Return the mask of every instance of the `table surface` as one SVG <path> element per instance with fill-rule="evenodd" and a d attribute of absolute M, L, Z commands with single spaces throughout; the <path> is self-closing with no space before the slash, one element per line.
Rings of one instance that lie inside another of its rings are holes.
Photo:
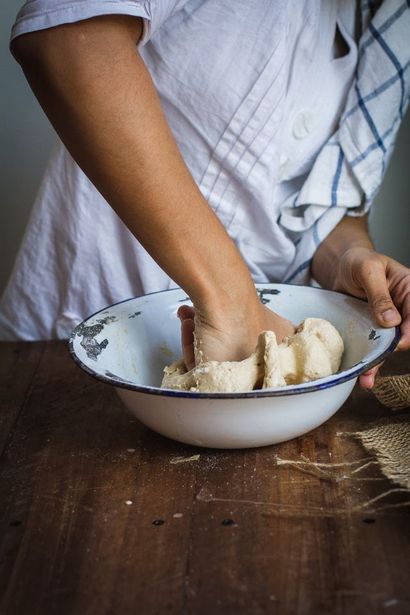
<path fill-rule="evenodd" d="M 365 429 L 373 419 L 391 414 L 369 393 L 356 388 L 342 409 L 327 423 L 307 435 L 280 445 L 257 449 L 224 451 L 195 448 L 163 438 L 143 426 L 124 409 L 113 388 L 90 377 L 73 363 L 64 342 L 0 343 L 0 443 L 1 465 L 0 504 L 0 613 L 5 614 L 191 614 L 349 614 L 410 613 L 409 544 L 409 496 L 383 477 L 373 456 L 363 448 L 351 433 Z M 410 353 L 396 353 L 384 367 L 384 373 L 410 372 Z"/>

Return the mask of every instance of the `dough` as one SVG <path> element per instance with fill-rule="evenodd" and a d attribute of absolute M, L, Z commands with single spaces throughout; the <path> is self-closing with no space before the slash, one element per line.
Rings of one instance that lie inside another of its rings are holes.
<path fill-rule="evenodd" d="M 195 368 L 187 372 L 182 359 L 165 367 L 161 386 L 165 388 L 198 392 L 240 392 L 306 382 L 334 374 L 339 368 L 344 348 L 342 337 L 329 321 L 317 318 L 307 318 L 297 328 L 295 334 L 288 337 L 278 346 L 275 333 L 271 331 L 266 331 L 260 334 L 256 348 L 253 354 L 245 360 L 237 362 L 223 362 L 211 361 L 199 363 Z"/>

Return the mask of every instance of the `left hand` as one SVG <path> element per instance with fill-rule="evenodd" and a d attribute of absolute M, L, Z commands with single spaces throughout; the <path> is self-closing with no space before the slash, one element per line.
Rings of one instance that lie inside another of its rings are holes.
<path fill-rule="evenodd" d="M 333 289 L 359 297 L 367 299 L 377 324 L 383 327 L 391 327 L 401 325 L 401 337 L 397 350 L 406 350 L 410 348 L 410 269 L 389 257 L 364 247 L 352 247 L 345 252 L 339 262 Z M 377 366 L 360 376 L 360 383 L 363 388 L 372 388 L 379 366 Z"/>
<path fill-rule="evenodd" d="M 182 305 L 178 310 L 177 314 L 181 322 L 181 341 L 183 357 L 186 368 L 190 370 L 201 361 L 215 360 L 220 361 L 238 361 L 247 358 L 254 350 L 257 343 L 258 335 L 263 331 L 267 330 L 275 332 L 278 343 L 282 342 L 284 338 L 295 332 L 295 327 L 291 322 L 263 305 L 255 292 L 255 310 L 241 313 L 240 306 L 235 305 L 234 315 L 229 318 L 225 311 L 204 310 L 197 304 L 195 308 L 187 305 Z"/>

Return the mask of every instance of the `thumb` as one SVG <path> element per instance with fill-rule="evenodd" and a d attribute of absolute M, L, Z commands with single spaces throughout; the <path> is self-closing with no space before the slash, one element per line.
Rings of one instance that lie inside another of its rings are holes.
<path fill-rule="evenodd" d="M 195 367 L 194 344 L 194 332 L 195 328 L 194 321 L 195 310 L 189 306 L 184 305 L 180 307 L 177 314 L 181 323 L 181 342 L 183 358 L 186 368 L 189 370 Z"/>
<path fill-rule="evenodd" d="M 392 327 L 400 324 L 401 320 L 400 314 L 394 304 L 390 294 L 384 270 L 382 271 L 376 269 L 368 273 L 363 280 L 362 284 L 367 296 L 370 307 L 377 324 L 384 327 Z"/>

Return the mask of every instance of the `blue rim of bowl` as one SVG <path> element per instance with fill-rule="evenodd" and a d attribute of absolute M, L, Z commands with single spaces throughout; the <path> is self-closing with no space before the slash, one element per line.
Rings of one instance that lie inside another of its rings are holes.
<path fill-rule="evenodd" d="M 207 393 L 184 391 L 140 385 L 118 380 L 95 372 L 79 359 L 74 349 L 74 340 L 79 329 L 89 320 L 116 306 L 138 299 L 162 293 L 181 291 L 181 288 L 172 288 L 126 299 L 107 306 L 90 315 L 75 327 L 70 336 L 68 342 L 70 355 L 76 364 L 84 371 L 96 379 L 119 388 L 151 395 L 159 395 L 163 397 L 171 397 L 203 399 L 232 399 L 274 397 L 297 395 L 313 392 L 333 387 L 359 377 L 363 373 L 368 371 L 385 360 L 395 349 L 400 339 L 400 327 L 395 327 L 395 334 L 391 343 L 386 349 L 371 361 L 356 368 L 335 374 L 335 378 L 323 382 L 324 379 L 317 379 L 310 385 L 306 383 L 300 385 L 263 389 L 234 393 Z M 274 287 L 281 286 L 314 289 L 312 286 L 289 284 L 270 284 L 256 283 L 256 288 L 264 286 Z M 355 297 L 327 289 L 318 288 L 319 291 L 349 297 L 367 304 L 364 299 Z"/>

